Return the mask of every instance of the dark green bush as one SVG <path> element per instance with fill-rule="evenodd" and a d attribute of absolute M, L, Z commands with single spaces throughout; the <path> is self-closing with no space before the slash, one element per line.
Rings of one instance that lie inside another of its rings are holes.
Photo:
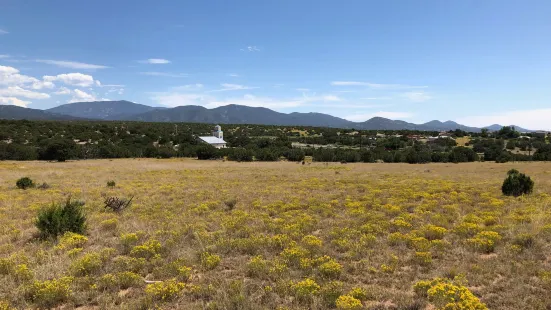
<path fill-rule="evenodd" d="M 528 194 L 532 193 L 534 184 L 530 177 L 522 173 L 515 169 L 512 169 L 507 173 L 508 175 L 504 182 L 502 186 L 502 191 L 504 195 L 509 196 L 516 196 L 514 197 L 520 196 L 524 194 Z"/>
<path fill-rule="evenodd" d="M 73 201 L 69 198 L 64 204 L 53 204 L 39 211 L 35 224 L 35 226 L 39 229 L 41 238 L 43 239 L 54 238 L 67 232 L 72 232 L 82 234 L 86 231 L 86 219 L 82 207 L 85 203 L 78 201 Z"/>
<path fill-rule="evenodd" d="M 107 187 L 115 187 L 116 185 L 115 181 L 111 181 L 113 180 L 107 182 Z"/>
<path fill-rule="evenodd" d="M 33 181 L 29 178 L 28 177 L 24 177 L 17 180 L 16 184 L 17 188 L 21 189 L 25 189 L 34 187 L 35 185 Z"/>
<path fill-rule="evenodd" d="M 197 146 L 196 152 L 197 158 L 200 160 L 205 160 L 212 159 L 217 157 L 217 149 L 212 146 L 208 145 L 202 145 L 198 147 Z"/>

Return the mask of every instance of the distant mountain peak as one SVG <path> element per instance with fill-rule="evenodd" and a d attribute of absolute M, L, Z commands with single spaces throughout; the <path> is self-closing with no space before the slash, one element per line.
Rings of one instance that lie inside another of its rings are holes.
<path fill-rule="evenodd" d="M 83 102 L 78 102 L 61 105 L 57 107 L 46 110 L 53 113 L 68 115 L 76 117 L 95 119 L 110 120 L 116 119 L 120 116 L 124 115 L 125 116 L 139 114 L 162 108 L 139 104 L 124 100 L 118 101 L 105 101 Z"/>

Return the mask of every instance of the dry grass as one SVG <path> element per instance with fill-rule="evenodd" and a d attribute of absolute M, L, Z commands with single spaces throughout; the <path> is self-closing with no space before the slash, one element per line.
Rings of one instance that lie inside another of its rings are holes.
<path fill-rule="evenodd" d="M 172 159 L 168 160 L 105 160 L 58 163 L 32 162 L 0 162 L 0 283 L 0 298 L 18 309 L 40 306 L 46 296 L 28 293 L 36 281 L 58 279 L 52 286 L 69 283 L 70 290 L 55 303 L 68 309 L 82 307 L 108 309 L 143 309 L 155 306 L 167 309 L 322 309 L 334 307 L 336 298 L 357 287 L 366 291 L 362 301 L 364 309 L 421 309 L 432 306 L 427 299 L 414 295 L 413 286 L 419 280 L 463 274 L 468 281 L 465 285 L 491 309 L 549 309 L 551 302 L 551 163 L 486 163 L 417 165 L 399 164 L 348 164 L 244 163 Z M 40 242 L 32 221 L 38 209 L 53 202 L 65 200 L 68 195 L 84 201 L 88 219 L 87 241 Z M 531 176 L 536 182 L 534 194 L 529 197 L 511 198 L 501 196 L 500 187 L 507 170 L 516 168 Z M 119 214 L 103 209 L 103 201 L 106 196 L 134 197 L 132 206 Z M 27 175 L 37 183 L 48 182 L 50 189 L 17 190 L 15 180 Z M 477 245 L 476 233 L 481 231 L 497 232 L 500 238 L 491 249 Z M 112 179 L 118 186 L 109 189 L 105 184 Z M 238 201 L 231 211 L 224 202 Z M 146 285 L 143 279 L 164 282 Z M 428 224 L 446 228 L 438 231 Z"/>

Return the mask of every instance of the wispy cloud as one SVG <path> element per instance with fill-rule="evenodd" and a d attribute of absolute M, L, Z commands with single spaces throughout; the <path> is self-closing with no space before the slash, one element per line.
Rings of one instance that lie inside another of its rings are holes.
<path fill-rule="evenodd" d="M 339 97 L 332 95 L 310 96 L 306 95 L 296 98 L 284 99 L 269 97 L 260 97 L 250 94 L 246 94 L 242 96 L 225 98 L 219 98 L 213 93 L 189 93 L 177 91 L 171 91 L 173 92 L 155 93 L 151 99 L 162 105 L 172 107 L 184 105 L 197 105 L 209 108 L 213 108 L 232 104 L 249 106 L 254 107 L 263 107 L 275 109 L 283 109 L 293 107 L 303 106 L 312 103 L 332 103 L 342 101 Z"/>
<path fill-rule="evenodd" d="M 138 61 L 141 63 L 154 64 L 168 64 L 172 62 L 166 59 L 154 58 L 152 58 L 150 59 Z"/>
<path fill-rule="evenodd" d="M 240 77 L 240 75 L 233 73 L 229 73 L 231 74 L 227 74 L 227 76 L 232 77 Z"/>
<path fill-rule="evenodd" d="M 378 111 L 380 112 L 370 113 L 362 113 L 349 115 L 344 117 L 345 119 L 356 122 L 361 122 L 366 121 L 374 117 L 380 117 L 387 118 L 395 120 L 396 119 L 405 119 L 410 118 L 415 115 L 414 114 L 407 112 L 398 112 L 382 111 Z"/>
<path fill-rule="evenodd" d="M 515 125 L 534 130 L 551 130 L 551 109 L 516 110 L 500 112 L 494 114 L 469 116 L 457 119 L 456 122 L 472 126 L 481 127 L 493 124 L 508 125 Z"/>
<path fill-rule="evenodd" d="M 366 100 L 389 100 L 393 98 L 391 97 L 368 97 L 366 98 L 361 98 L 359 99 Z"/>
<path fill-rule="evenodd" d="M 154 76 L 166 77 L 179 78 L 183 78 L 188 76 L 188 74 L 178 73 L 159 72 L 141 72 L 139 73 L 143 75 Z"/>
<path fill-rule="evenodd" d="M 201 89 L 205 86 L 203 84 L 197 83 L 195 84 L 190 84 L 174 87 L 173 90 L 177 91 L 184 90 L 182 91 L 197 90 Z"/>
<path fill-rule="evenodd" d="M 1 54 L 0 55 L 0 59 L 3 59 L 11 57 L 9 55 Z"/>
<path fill-rule="evenodd" d="M 418 92 L 408 92 L 404 94 L 403 95 L 403 96 L 411 101 L 416 102 L 423 102 L 432 99 L 432 96 L 425 92 L 421 91 L 416 91 Z"/>
<path fill-rule="evenodd" d="M 9 32 L 5 30 L 1 29 L 0 30 L 0 35 L 7 34 L 9 34 Z"/>
<path fill-rule="evenodd" d="M 245 48 L 240 49 L 241 51 L 246 52 L 258 52 L 262 50 L 256 46 L 248 46 Z"/>
<path fill-rule="evenodd" d="M 254 87 L 237 84 L 225 83 L 221 84 L 220 84 L 222 88 L 220 89 L 212 90 L 208 92 L 213 92 L 232 91 L 255 89 L 259 87 Z"/>
<path fill-rule="evenodd" d="M 71 61 L 48 60 L 47 60 L 37 59 L 36 62 L 48 64 L 53 65 L 60 67 L 75 69 L 82 69 L 89 70 L 102 69 L 109 68 L 108 66 L 91 64 L 84 63 Z"/>
<path fill-rule="evenodd" d="M 333 81 L 330 85 L 337 86 L 361 86 L 368 87 L 372 89 L 411 89 L 428 88 L 428 86 L 416 86 L 400 84 L 383 84 L 366 82 L 352 81 Z"/>

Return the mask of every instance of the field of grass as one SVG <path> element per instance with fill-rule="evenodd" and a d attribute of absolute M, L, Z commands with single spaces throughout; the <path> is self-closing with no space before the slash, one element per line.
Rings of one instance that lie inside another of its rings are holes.
<path fill-rule="evenodd" d="M 33 162 L 0 162 L 0 309 L 44 307 L 98 309 L 329 309 L 551 309 L 551 163 L 481 163 L 416 165 L 398 164 L 249 163 L 185 160 L 134 160 L 95 160 L 61 163 Z M 55 241 L 39 241 L 34 221 L 38 210 L 55 202 L 63 202 L 69 197 L 85 202 L 87 229 L 85 236 L 68 234 Z M 502 196 L 500 188 L 507 171 L 513 167 L 526 173 L 536 182 L 531 196 L 515 198 Z M 132 205 L 120 214 L 104 209 L 103 202 L 109 196 L 134 197 Z M 48 182 L 50 189 L 16 189 L 16 180 L 27 175 L 37 183 Z M 106 187 L 109 180 L 116 181 L 116 187 Z"/>

